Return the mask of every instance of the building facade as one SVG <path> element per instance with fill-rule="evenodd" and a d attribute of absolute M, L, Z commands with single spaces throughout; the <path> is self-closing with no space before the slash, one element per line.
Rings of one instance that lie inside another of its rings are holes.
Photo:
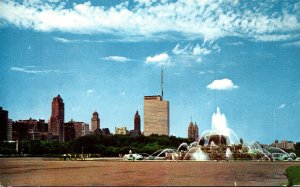
<path fill-rule="evenodd" d="M 76 138 L 82 136 L 84 136 L 84 122 L 74 122 L 75 136 Z"/>
<path fill-rule="evenodd" d="M 164 101 L 160 95 L 156 95 L 158 96 L 145 96 L 144 99 L 144 135 L 148 136 L 152 134 L 165 135 L 169 135 L 169 101 Z"/>
<path fill-rule="evenodd" d="M 90 134 L 90 130 L 89 125 L 90 124 L 84 123 L 84 128 L 83 133 L 84 131 L 84 136 Z"/>
<path fill-rule="evenodd" d="M 92 117 L 91 120 L 91 131 L 95 131 L 96 129 L 100 129 L 100 120 L 99 116 L 97 112 L 94 112 Z"/>
<path fill-rule="evenodd" d="M 192 122 L 191 121 L 188 127 L 188 139 L 193 140 L 197 140 L 199 136 L 198 126 L 195 122 L 195 124 Z"/>
<path fill-rule="evenodd" d="M 109 128 L 102 128 L 102 130 L 99 129 L 99 130 L 103 136 L 107 136 L 111 135 Z M 97 130 L 98 130 L 98 129 L 97 128 Z"/>
<path fill-rule="evenodd" d="M 12 122 L 12 138 L 14 141 L 17 140 L 49 140 L 50 136 L 48 130 L 48 124 L 44 122 L 46 121 L 42 119 L 37 120 L 31 118 L 27 120 L 19 120 L 15 122 Z"/>
<path fill-rule="evenodd" d="M 115 128 L 115 134 L 120 135 L 126 135 L 130 133 L 128 132 L 126 127 L 118 127 L 120 128 L 116 127 Z"/>
<path fill-rule="evenodd" d="M 13 122 L 10 118 L 9 121 L 8 126 L 8 130 L 7 134 L 8 132 L 7 137 L 8 135 L 7 139 L 8 141 L 12 141 L 12 128 Z"/>
<path fill-rule="evenodd" d="M 8 136 L 9 124 L 8 111 L 2 109 L 4 108 L 0 107 L 0 142 L 7 141 L 8 141 Z"/>
<path fill-rule="evenodd" d="M 69 121 L 71 122 L 64 123 L 64 139 L 67 143 L 67 141 L 71 141 L 75 139 L 76 135 L 75 128 L 75 124 L 74 126 L 75 122 L 73 121 Z"/>
<path fill-rule="evenodd" d="M 52 133 L 53 137 L 58 137 L 59 141 L 62 142 L 64 141 L 64 105 L 63 100 L 59 94 L 58 96 L 53 98 L 52 105 L 52 113 L 49 121 L 50 127 L 50 132 Z"/>
<path fill-rule="evenodd" d="M 275 140 L 275 142 L 271 144 L 271 146 L 286 150 L 293 150 L 295 149 L 294 144 L 294 142 L 290 141 L 283 140 L 280 142 L 277 140 Z"/>

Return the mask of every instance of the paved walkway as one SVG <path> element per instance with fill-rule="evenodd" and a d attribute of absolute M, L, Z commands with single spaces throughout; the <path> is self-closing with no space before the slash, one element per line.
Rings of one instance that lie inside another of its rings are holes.
<path fill-rule="evenodd" d="M 100 186 L 98 185 L 136 186 L 159 185 L 183 186 L 206 185 L 229 186 L 240 185 L 258 185 L 262 186 L 271 185 L 279 185 L 287 181 L 284 171 L 288 166 L 295 165 L 300 165 L 300 162 L 267 162 L 245 161 L 219 162 L 211 161 L 207 162 L 183 161 L 174 162 L 166 161 L 127 161 L 104 159 L 97 161 L 58 161 L 57 159 L 41 158 L 0 158 L 0 185 L 8 186 L 25 185 L 38 185 L 57 186 L 66 185 L 70 186 L 79 185 L 93 185 Z"/>

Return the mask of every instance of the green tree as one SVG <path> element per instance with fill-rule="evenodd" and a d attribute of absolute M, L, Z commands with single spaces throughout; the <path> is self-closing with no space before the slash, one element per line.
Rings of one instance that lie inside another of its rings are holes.
<path fill-rule="evenodd" d="M 295 145 L 295 152 L 298 157 L 300 157 L 300 142 L 297 142 Z"/>
<path fill-rule="evenodd" d="M 31 145 L 29 140 L 21 140 L 19 143 L 19 154 L 29 154 L 31 149 Z"/>

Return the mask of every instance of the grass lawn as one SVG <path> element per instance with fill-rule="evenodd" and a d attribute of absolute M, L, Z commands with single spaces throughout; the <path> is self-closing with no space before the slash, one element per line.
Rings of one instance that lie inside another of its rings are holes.
<path fill-rule="evenodd" d="M 289 167 L 285 170 L 288 178 L 288 186 L 296 185 L 300 185 L 300 166 L 291 166 Z"/>

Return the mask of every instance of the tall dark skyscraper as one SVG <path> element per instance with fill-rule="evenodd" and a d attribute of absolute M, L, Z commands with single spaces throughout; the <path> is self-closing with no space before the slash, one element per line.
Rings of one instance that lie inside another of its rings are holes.
<path fill-rule="evenodd" d="M 2 107 L 0 107 L 0 142 L 5 141 L 9 140 L 8 139 L 8 127 L 9 123 L 8 116 L 8 111 L 2 109 Z"/>
<path fill-rule="evenodd" d="M 91 120 L 91 130 L 92 132 L 96 130 L 96 129 L 100 129 L 100 120 L 99 116 L 97 112 L 94 112 L 92 117 Z"/>
<path fill-rule="evenodd" d="M 52 105 L 52 113 L 50 119 L 50 131 L 52 132 L 53 136 L 57 136 L 59 137 L 59 141 L 62 142 L 64 141 L 64 105 L 63 100 L 59 94 L 58 96 L 53 98 Z"/>
<path fill-rule="evenodd" d="M 199 133 L 198 126 L 195 121 L 195 124 L 191 121 L 188 127 L 188 139 L 195 140 L 197 140 L 199 136 Z"/>
<path fill-rule="evenodd" d="M 141 121 L 140 116 L 137 110 L 134 117 L 134 131 L 138 133 L 139 135 L 141 132 Z"/>

